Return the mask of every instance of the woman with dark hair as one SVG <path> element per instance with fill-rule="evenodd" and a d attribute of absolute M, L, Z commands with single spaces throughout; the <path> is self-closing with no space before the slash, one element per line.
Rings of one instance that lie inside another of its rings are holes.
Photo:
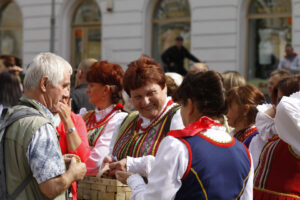
<path fill-rule="evenodd" d="M 185 128 L 181 130 L 176 130 L 170 131 L 160 144 L 157 154 L 149 166 L 149 171 L 146 175 L 149 183 L 145 183 L 139 172 L 132 173 L 120 171 L 116 171 L 117 178 L 124 183 L 128 183 L 132 190 L 131 200 L 140 199 L 138 200 L 170 199 L 168 200 L 186 199 L 252 199 L 253 173 L 253 168 L 251 164 L 251 157 L 246 147 L 226 132 L 219 120 L 226 111 L 226 106 L 224 90 L 221 75 L 214 71 L 208 71 L 187 75 L 173 97 L 182 105 L 181 110 L 181 114 Z"/>
<path fill-rule="evenodd" d="M 86 92 L 88 94 L 90 103 L 96 105 L 96 109 L 85 113 L 83 117 L 85 121 L 88 133 L 88 141 L 91 148 L 90 156 L 86 162 L 87 171 L 87 175 L 97 175 L 102 164 L 103 158 L 108 155 L 111 151 L 109 147 L 113 137 L 117 135 L 122 122 L 128 113 L 122 112 L 123 105 L 119 104 L 123 87 L 123 78 L 124 72 L 120 65 L 115 64 L 104 61 L 100 61 L 93 64 L 87 73 L 88 86 Z"/>
<path fill-rule="evenodd" d="M 3 109 L 7 107 L 11 107 L 17 104 L 18 104 L 19 99 L 22 95 L 22 94 L 18 78 L 17 77 L 13 72 L 7 71 L 3 71 L 5 72 L 0 73 L 0 116 L 1 114 Z"/>
<path fill-rule="evenodd" d="M 182 129 L 184 126 L 180 114 L 179 105 L 173 102 L 172 98 L 167 96 L 166 78 L 161 66 L 152 59 L 144 55 L 142 55 L 138 60 L 134 61 L 129 64 L 124 76 L 124 89 L 131 98 L 133 104 L 137 111 L 130 113 L 126 120 L 123 123 L 121 127 L 112 152 L 113 157 L 121 161 L 110 164 L 110 169 L 113 175 L 114 171 L 114 168 L 121 168 L 133 166 L 138 168 L 137 164 L 133 164 L 132 157 L 141 157 L 147 155 L 156 155 L 160 143 L 170 130 Z M 146 167 L 147 161 L 141 162 L 139 168 L 144 170 Z M 112 158 L 108 158 L 105 160 L 106 164 L 113 162 Z M 127 163 L 126 157 L 130 159 Z"/>
<path fill-rule="evenodd" d="M 257 112 L 258 112 L 256 106 L 263 103 L 265 101 L 265 97 L 261 91 L 255 87 L 249 84 L 245 85 L 246 86 L 235 87 L 231 89 L 227 92 L 227 96 L 228 110 L 227 114 L 228 122 L 229 126 L 236 128 L 230 133 L 235 137 L 242 142 L 248 147 L 253 137 L 258 133 L 258 128 L 254 125 Z"/>

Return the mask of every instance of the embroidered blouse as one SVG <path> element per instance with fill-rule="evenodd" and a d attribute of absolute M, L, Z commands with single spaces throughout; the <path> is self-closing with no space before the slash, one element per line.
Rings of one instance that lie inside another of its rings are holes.
<path fill-rule="evenodd" d="M 155 155 L 157 151 L 160 141 L 165 137 L 169 130 L 180 129 L 184 127 L 179 111 L 178 105 L 173 103 L 171 98 L 168 98 L 166 103 L 158 117 L 152 121 L 140 115 L 133 119 L 124 130 L 117 139 L 113 149 L 113 156 L 117 157 L 117 159 L 121 159 L 127 156 L 140 157 L 146 155 Z"/>
<path fill-rule="evenodd" d="M 87 123 L 87 127 L 90 141 L 94 146 L 91 151 L 90 155 L 86 162 L 87 171 L 86 175 L 92 176 L 97 175 L 100 167 L 101 169 L 102 162 L 105 157 L 110 154 L 111 150 L 110 149 L 111 142 L 113 141 L 114 135 L 117 135 L 122 122 L 128 114 L 119 110 L 113 110 L 116 105 L 112 105 L 105 109 L 101 110 L 97 109 L 93 112 L 97 123 L 104 119 L 105 123 L 101 126 L 94 128 Z M 98 135 L 95 134 L 97 140 L 91 138 L 91 134 L 93 134 L 98 132 Z M 88 119 L 85 120 L 88 121 Z"/>

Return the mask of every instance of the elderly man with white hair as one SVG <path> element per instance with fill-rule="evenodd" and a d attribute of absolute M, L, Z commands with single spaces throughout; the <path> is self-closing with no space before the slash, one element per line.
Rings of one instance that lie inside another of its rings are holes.
<path fill-rule="evenodd" d="M 13 108 L 12 112 L 8 111 L 4 119 L 7 119 L 11 114 L 23 109 L 29 109 L 38 111 L 39 115 L 21 118 L 7 128 L 5 137 L 4 150 L 6 173 L 6 183 L 8 194 L 12 194 L 16 189 L 25 179 L 29 180 L 27 185 L 21 190 L 16 199 L 28 200 L 37 199 L 66 199 L 65 192 L 72 182 L 83 179 L 86 171 L 86 167 L 84 163 L 79 163 L 73 158 L 64 161 L 58 142 L 57 132 L 53 124 L 54 123 L 52 114 L 58 111 L 61 105 L 60 101 L 64 94 L 68 93 L 70 82 L 70 76 L 72 72 L 72 68 L 69 63 L 62 58 L 52 53 L 41 53 L 34 58 L 25 75 L 24 84 L 25 93 L 20 100 L 21 103 Z M 65 170 L 65 161 L 69 165 Z"/>

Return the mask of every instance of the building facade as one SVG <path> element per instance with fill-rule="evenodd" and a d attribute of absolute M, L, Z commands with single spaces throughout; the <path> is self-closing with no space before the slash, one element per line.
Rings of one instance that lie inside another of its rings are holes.
<path fill-rule="evenodd" d="M 25 67 L 37 53 L 52 50 L 66 59 L 76 68 L 81 59 L 91 57 L 121 64 L 125 68 L 129 62 L 136 59 L 143 53 L 151 56 L 160 62 L 160 55 L 165 49 L 174 44 L 175 37 L 181 35 L 184 39 L 184 44 L 195 56 L 204 61 L 213 69 L 222 72 L 235 69 L 249 79 L 258 78 L 266 78 L 269 71 L 275 69 L 279 59 L 283 57 L 285 44 L 290 43 L 294 46 L 295 51 L 300 53 L 300 0 L 52 0 L 0 0 L 0 22 L 1 54 L 12 54 L 22 58 Z"/>

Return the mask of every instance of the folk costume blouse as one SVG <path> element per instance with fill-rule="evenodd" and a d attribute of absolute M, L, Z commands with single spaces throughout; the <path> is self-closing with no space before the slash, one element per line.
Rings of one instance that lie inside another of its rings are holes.
<path fill-rule="evenodd" d="M 237 132 L 236 133 L 234 129 L 230 134 L 232 135 L 238 140 L 243 143 L 249 148 L 249 146 L 254 136 L 258 134 L 258 130 L 256 126 L 254 125 L 246 129 Z"/>
<path fill-rule="evenodd" d="M 121 111 L 122 106 L 118 104 L 116 105 L 112 105 L 102 110 L 96 109 L 85 114 L 84 118 L 85 120 L 88 132 L 88 138 L 91 149 L 90 155 L 86 162 L 87 171 L 86 175 L 95 176 L 99 172 L 99 168 L 101 168 L 102 162 L 105 157 L 110 154 L 110 145 L 113 139 L 118 133 L 118 131 L 123 121 L 127 117 L 127 113 Z"/>
<path fill-rule="evenodd" d="M 158 116 L 154 119 L 150 120 L 137 113 L 134 116 L 134 113 L 130 114 L 128 118 L 121 127 L 120 131 L 113 148 L 112 155 L 119 160 L 127 157 L 125 156 L 139 157 L 147 155 L 155 155 L 157 151 L 160 142 L 166 135 L 170 130 L 182 129 L 184 126 L 180 114 L 179 105 L 175 104 L 169 96 L 162 110 Z"/>
<path fill-rule="evenodd" d="M 271 104 L 263 104 L 257 106 L 258 111 L 255 122 L 255 126 L 256 126 L 259 132 L 259 134 L 255 135 L 252 140 L 250 144 L 249 149 L 251 153 L 253 160 L 254 168 L 255 170 L 258 164 L 260 155 L 264 146 L 270 141 L 268 140 L 276 136 L 277 136 L 277 131 L 275 127 L 274 120 L 275 119 L 265 113 L 268 109 L 272 108 L 274 106 Z"/>
<path fill-rule="evenodd" d="M 300 129 L 300 92 L 296 92 L 289 97 L 283 97 L 278 105 L 276 109 L 275 122 L 275 127 L 279 137 L 271 140 L 265 145 L 261 154 L 257 169 L 256 168 L 254 183 L 254 199 L 275 199 L 298 200 L 300 199 Z"/>
<path fill-rule="evenodd" d="M 194 132 L 201 135 L 206 141 L 217 141 L 217 143 L 230 143 L 234 144 L 236 140 L 226 132 L 226 128 L 215 122 L 204 129 L 197 121 L 182 130 L 174 131 L 170 131 L 167 137 L 162 140 L 155 158 L 152 156 L 147 156 L 139 158 L 135 158 L 127 157 L 127 170 L 136 174 L 130 176 L 127 180 L 128 185 L 131 187 L 132 191 L 131 200 L 154 200 L 158 199 L 165 200 L 173 200 L 178 198 L 177 195 L 183 185 L 183 179 L 189 175 L 194 173 L 191 162 L 191 152 L 186 143 L 173 135 L 172 132 L 179 132 L 183 133 L 187 133 Z M 253 165 L 251 165 L 251 157 L 248 153 L 245 157 L 247 161 L 246 166 L 247 166 L 246 175 L 244 175 L 245 180 L 239 180 L 241 194 L 240 199 L 252 199 L 253 181 Z M 212 191 L 218 187 L 222 188 L 227 181 L 232 181 L 231 177 L 222 182 L 216 181 L 213 174 L 209 179 L 220 183 L 214 189 L 208 184 L 203 184 L 202 190 L 207 191 Z M 199 168 L 213 168 L 213 167 L 198 161 Z M 148 184 L 145 183 L 141 175 L 148 177 Z M 226 170 L 214 172 L 217 174 L 226 174 Z M 200 187 L 202 179 L 196 184 L 191 187 Z M 199 176 L 208 175 L 207 173 L 203 173 Z M 246 148 L 242 147 L 246 153 Z M 243 146 L 240 142 L 239 146 Z M 210 155 L 208 151 L 206 155 Z M 244 188 L 243 187 L 243 182 L 245 183 Z M 210 145 L 214 146 L 213 142 Z"/>

